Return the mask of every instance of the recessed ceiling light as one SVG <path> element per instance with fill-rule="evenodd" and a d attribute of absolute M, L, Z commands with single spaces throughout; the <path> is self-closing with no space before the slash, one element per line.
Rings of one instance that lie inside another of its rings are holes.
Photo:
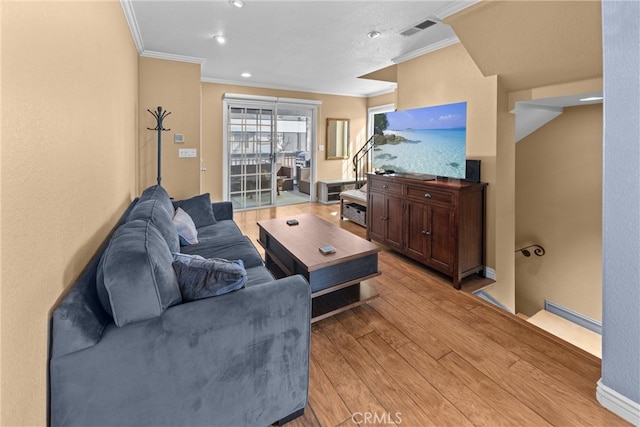
<path fill-rule="evenodd" d="M 594 97 L 590 97 L 582 98 L 580 100 L 581 102 L 598 101 L 603 100 L 603 97 L 601 96 L 592 96 Z"/>
<path fill-rule="evenodd" d="M 226 41 L 225 37 L 222 35 L 214 35 L 213 38 L 216 41 L 220 44 L 224 44 Z"/>
<path fill-rule="evenodd" d="M 244 72 L 240 75 L 242 76 L 240 77 L 247 78 L 251 77 L 251 74 L 248 72 Z"/>
<path fill-rule="evenodd" d="M 235 7 L 240 8 L 242 8 L 244 4 L 242 0 L 230 0 L 229 3 Z"/>
<path fill-rule="evenodd" d="M 367 34 L 368 37 L 373 39 L 377 38 L 381 36 L 381 33 L 377 31 L 372 31 Z"/>

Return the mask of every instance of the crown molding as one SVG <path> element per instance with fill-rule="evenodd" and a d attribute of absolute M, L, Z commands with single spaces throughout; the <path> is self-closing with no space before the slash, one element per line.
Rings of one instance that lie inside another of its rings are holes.
<path fill-rule="evenodd" d="M 139 56 L 158 59 L 162 59 L 181 62 L 201 64 L 207 60 L 203 58 L 179 55 L 162 52 L 147 50 L 142 51 Z"/>
<path fill-rule="evenodd" d="M 370 93 L 365 96 L 367 97 L 373 97 L 386 94 L 395 92 L 397 89 L 397 83 L 393 83 L 393 86 L 389 88 L 375 92 Z"/>
<path fill-rule="evenodd" d="M 132 0 L 119 0 L 122 8 L 132 36 L 134 43 L 139 54 L 143 54 L 141 53 L 144 52 L 144 47 L 141 34 L 137 22 L 133 8 L 132 4 Z"/>
<path fill-rule="evenodd" d="M 207 77 L 201 77 L 201 83 L 211 83 L 216 84 L 249 87 L 254 87 L 266 89 L 282 90 L 317 94 L 337 96 L 343 96 L 359 98 L 367 98 L 386 93 L 393 92 L 396 88 L 386 89 L 383 91 L 367 94 L 343 93 L 319 91 L 307 88 L 283 86 L 281 85 L 275 85 L 245 81 L 218 79 Z"/>
<path fill-rule="evenodd" d="M 457 36 L 453 36 L 446 39 L 440 41 L 436 43 L 431 44 L 422 48 L 399 56 L 391 59 L 395 65 L 417 57 L 436 51 L 455 44 L 459 43 L 460 41 Z"/>
<path fill-rule="evenodd" d="M 471 0 L 469 1 L 461 1 L 451 2 L 445 6 L 439 9 L 433 13 L 434 16 L 442 20 L 460 11 L 472 6 L 481 0 Z"/>

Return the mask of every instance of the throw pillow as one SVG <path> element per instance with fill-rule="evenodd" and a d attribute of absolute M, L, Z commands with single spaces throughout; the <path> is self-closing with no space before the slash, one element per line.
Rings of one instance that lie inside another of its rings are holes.
<path fill-rule="evenodd" d="M 185 245 L 198 244 L 197 234 L 197 230 L 195 225 L 190 215 L 180 208 L 177 208 L 175 214 L 173 218 L 173 222 L 176 228 L 179 238 L 181 244 L 187 246 Z"/>
<path fill-rule="evenodd" d="M 244 287 L 248 279 L 242 260 L 231 261 L 219 258 L 206 259 L 197 255 L 174 254 L 173 267 L 176 273 L 183 301 L 192 301 L 208 297 L 219 296 Z"/>
<path fill-rule="evenodd" d="M 176 208 L 180 207 L 191 216 L 196 227 L 199 228 L 204 226 L 216 224 L 217 222 L 212 209 L 212 205 L 209 192 L 188 199 L 173 202 L 174 207 Z"/>

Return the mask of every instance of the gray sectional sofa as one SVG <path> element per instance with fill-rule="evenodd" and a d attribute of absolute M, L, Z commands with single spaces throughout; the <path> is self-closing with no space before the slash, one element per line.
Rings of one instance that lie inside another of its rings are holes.
<path fill-rule="evenodd" d="M 277 280 L 270 274 L 252 243 L 235 225 L 231 203 L 225 202 L 211 203 L 207 194 L 185 201 L 173 202 L 161 186 L 152 186 L 129 206 L 112 234 L 53 312 L 50 327 L 49 391 L 51 425 L 206 426 L 264 426 L 278 422 L 283 423 L 302 414 L 307 403 L 309 371 L 310 318 L 311 302 L 309 285 L 301 275 Z M 174 261 L 185 254 L 196 254 L 206 258 L 237 260 L 232 267 L 243 272 L 236 277 L 213 274 L 217 281 L 240 279 L 216 291 L 218 296 L 196 298 L 188 301 L 182 297 L 184 281 L 176 272 Z M 198 243 L 183 246 L 172 217 L 178 207 L 189 214 L 196 228 Z"/>

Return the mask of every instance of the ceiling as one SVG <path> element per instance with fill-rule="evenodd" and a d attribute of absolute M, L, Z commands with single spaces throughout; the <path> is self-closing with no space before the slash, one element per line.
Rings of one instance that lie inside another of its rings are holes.
<path fill-rule="evenodd" d="M 239 9 L 226 0 L 192 0 L 170 1 L 146 0 L 121 0 L 139 53 L 144 56 L 201 63 L 202 81 L 342 95 L 367 96 L 393 91 L 396 83 L 359 78 L 365 75 L 414 57 L 459 42 L 451 27 L 441 22 L 445 18 L 474 4 L 478 1 L 366 1 L 362 0 L 340 1 L 286 1 L 244 0 L 244 6 Z M 400 33 L 428 19 L 437 23 L 408 37 Z M 226 42 L 218 45 L 215 35 L 224 35 Z M 380 36 L 375 38 L 366 37 L 370 31 L 378 31 Z M 243 72 L 251 73 L 251 78 L 240 77 Z"/>

